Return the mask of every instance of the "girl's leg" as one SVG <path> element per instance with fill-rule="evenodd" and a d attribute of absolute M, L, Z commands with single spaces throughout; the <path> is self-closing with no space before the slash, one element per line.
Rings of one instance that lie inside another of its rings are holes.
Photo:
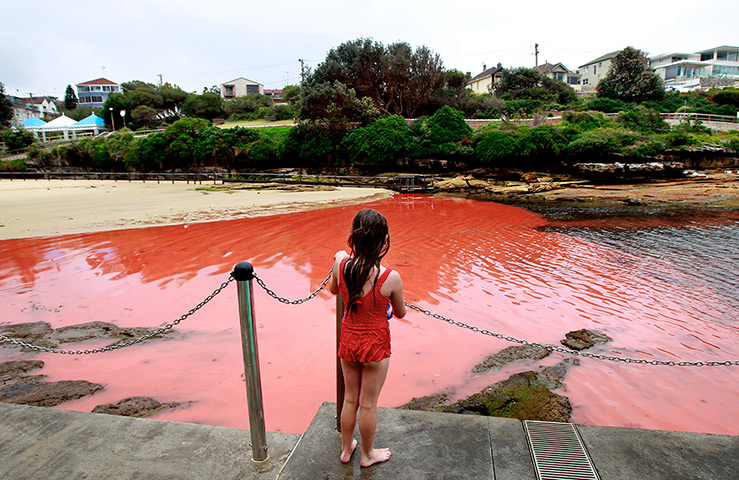
<path fill-rule="evenodd" d="M 342 445 L 340 459 L 344 464 L 349 462 L 352 454 L 357 445 L 357 441 L 353 437 L 359 404 L 360 391 L 362 380 L 362 363 L 348 362 L 342 359 L 341 363 L 345 386 L 344 400 L 341 417 Z"/>
<path fill-rule="evenodd" d="M 374 442 L 377 420 L 376 408 L 379 395 L 387 375 L 389 364 L 389 357 L 379 362 L 370 362 L 362 364 L 361 377 L 361 386 L 359 398 L 360 415 L 359 422 L 359 428 L 362 441 L 362 457 L 359 464 L 363 467 L 367 467 L 375 463 L 383 462 L 389 459 L 391 454 L 390 449 L 374 449 Z"/>

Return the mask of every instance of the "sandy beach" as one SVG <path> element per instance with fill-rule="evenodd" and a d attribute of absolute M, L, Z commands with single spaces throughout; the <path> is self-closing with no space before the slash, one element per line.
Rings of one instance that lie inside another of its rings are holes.
<path fill-rule="evenodd" d="M 287 186 L 283 189 L 268 189 L 254 190 L 254 185 L 229 185 L 227 189 L 220 185 L 207 184 L 122 182 L 79 180 L 40 180 L 36 181 L 0 181 L 0 240 L 8 239 L 60 235 L 173 224 L 186 224 L 266 215 L 352 204 L 358 204 L 389 197 L 393 192 L 379 189 Z"/>

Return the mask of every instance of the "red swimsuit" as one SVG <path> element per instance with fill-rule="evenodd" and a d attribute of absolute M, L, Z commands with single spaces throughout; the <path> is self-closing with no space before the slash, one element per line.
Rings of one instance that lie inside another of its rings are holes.
<path fill-rule="evenodd" d="M 357 310 L 352 312 L 345 309 L 342 320 L 338 356 L 344 360 L 354 362 L 366 362 L 379 361 L 391 355 L 389 319 L 387 317 L 387 309 L 391 299 L 381 294 L 381 288 L 392 270 L 388 267 L 377 280 L 371 290 L 365 295 L 356 301 Z M 340 265 L 341 278 L 339 284 L 339 290 L 345 306 L 349 297 L 348 289 L 343 277 L 344 265 L 348 259 L 344 259 Z"/>

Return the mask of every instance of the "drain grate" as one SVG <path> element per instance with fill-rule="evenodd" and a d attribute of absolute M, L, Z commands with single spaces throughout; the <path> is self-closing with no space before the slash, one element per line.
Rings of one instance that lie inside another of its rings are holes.
<path fill-rule="evenodd" d="M 578 433 L 573 424 L 526 420 L 524 424 L 538 480 L 601 480 L 596 471 Z"/>

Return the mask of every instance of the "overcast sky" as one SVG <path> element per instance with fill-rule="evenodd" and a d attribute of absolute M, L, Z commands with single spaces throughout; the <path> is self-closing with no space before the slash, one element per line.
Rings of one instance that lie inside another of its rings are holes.
<path fill-rule="evenodd" d="M 391 0 L 368 0 L 364 2 L 319 0 L 242 1 L 136 0 L 73 2 L 58 0 L 37 0 L 27 3 L 19 1 L 6 2 L 0 11 L 0 79 L 10 96 L 49 95 L 63 98 L 66 86 L 103 77 L 119 83 L 136 79 L 157 84 L 161 73 L 163 80 L 191 92 L 242 77 L 261 83 L 269 89 L 300 82 L 300 58 L 311 69 L 324 60 L 329 50 L 347 41 L 367 36 L 386 45 L 403 40 L 415 48 L 424 44 L 442 57 L 445 68 L 480 74 L 484 63 L 489 67 L 501 62 L 504 67 L 535 66 L 534 43 L 539 43 L 539 64 L 561 62 L 571 71 L 601 55 L 632 45 L 652 55 L 675 52 L 693 52 L 723 45 L 739 45 L 739 2 L 735 0 L 623 0 L 615 2 L 561 2 L 550 0 L 507 1 Z"/>

